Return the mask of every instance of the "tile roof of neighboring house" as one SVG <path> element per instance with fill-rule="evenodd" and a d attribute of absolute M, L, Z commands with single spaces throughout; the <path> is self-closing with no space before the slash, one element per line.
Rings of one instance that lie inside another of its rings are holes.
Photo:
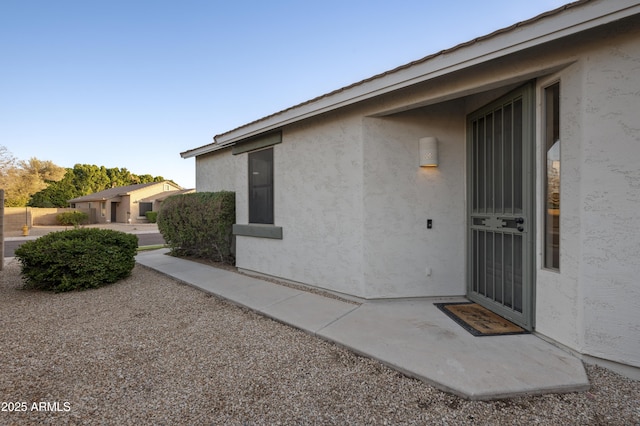
<path fill-rule="evenodd" d="M 73 203 L 96 201 L 102 201 L 118 197 L 154 185 L 168 183 L 175 185 L 170 182 L 165 181 L 163 182 L 154 182 L 117 187 L 108 189 L 91 194 L 69 200 L 68 202 Z"/>
<path fill-rule="evenodd" d="M 555 24 L 558 28 L 541 29 L 539 33 L 528 35 L 534 40 L 542 42 L 550 37 L 561 37 L 570 31 L 577 32 L 583 30 L 591 25 L 597 25 L 617 19 L 628 13 L 637 13 L 637 3 L 631 0 L 615 2 L 592 0 L 578 0 L 555 9 L 458 45 L 424 57 L 420 59 L 325 94 L 214 136 L 214 142 L 203 146 L 182 152 L 181 157 L 186 158 L 200 155 L 230 146 L 236 142 L 305 118 L 360 100 L 402 87 L 406 84 L 412 84 L 430 76 L 429 72 L 421 76 L 407 76 L 403 75 L 407 70 L 427 64 L 439 57 L 467 51 L 492 39 L 496 39 L 503 35 L 514 36 L 520 29 L 529 28 L 541 21 L 561 15 L 567 10 L 592 3 L 595 17 L 588 14 L 579 15 L 571 22 L 564 24 Z M 507 52 L 506 46 L 512 44 L 516 48 L 524 48 L 528 45 L 525 39 L 508 38 L 501 50 Z M 336 98 L 331 106 L 312 106 Z M 360 88 L 365 94 L 349 93 Z M 605 15 L 604 19 L 599 19 L 598 13 Z M 278 120 L 281 115 L 287 119 Z M 295 111 L 301 111 L 296 116 Z M 385 81 L 390 77 L 392 81 Z M 461 62 L 465 62 L 463 57 Z"/>
<path fill-rule="evenodd" d="M 167 191 L 151 196 L 138 200 L 142 202 L 163 201 L 170 196 L 174 195 L 185 194 L 195 192 L 195 189 L 183 189 L 181 190 Z"/>

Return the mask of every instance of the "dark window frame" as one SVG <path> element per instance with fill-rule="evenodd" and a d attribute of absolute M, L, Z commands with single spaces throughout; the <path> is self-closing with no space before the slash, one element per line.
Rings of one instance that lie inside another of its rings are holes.
<path fill-rule="evenodd" d="M 153 203 L 151 202 L 139 202 L 139 217 L 144 217 L 147 211 L 153 211 Z M 148 209 L 143 209 L 143 205 L 148 205 Z"/>

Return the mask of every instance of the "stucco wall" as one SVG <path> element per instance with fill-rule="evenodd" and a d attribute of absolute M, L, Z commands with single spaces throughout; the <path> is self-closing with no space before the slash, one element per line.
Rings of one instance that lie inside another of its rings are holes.
<path fill-rule="evenodd" d="M 465 163 L 465 125 L 464 102 L 459 100 L 380 118 L 365 119 L 364 154 L 364 265 L 367 298 L 461 295 L 465 293 Z M 419 168 L 419 139 L 426 136 L 437 136 L 439 145 L 439 166 L 434 168 Z M 433 229 L 427 229 L 427 218 L 433 220 Z"/>
<path fill-rule="evenodd" d="M 140 200 L 148 199 L 153 199 L 153 196 L 162 196 L 165 192 L 165 185 L 168 185 L 169 191 L 179 190 L 180 188 L 170 183 L 164 182 L 160 182 L 150 186 L 130 192 L 130 195 L 121 195 L 104 201 L 104 210 L 102 206 L 103 201 L 97 200 L 95 201 L 75 203 L 75 208 L 90 213 L 90 223 L 107 223 L 112 221 L 112 208 L 115 207 L 115 222 L 122 223 L 143 223 L 148 222 L 145 216 L 140 216 Z"/>
<path fill-rule="evenodd" d="M 74 211 L 76 209 L 66 208 L 43 208 L 21 207 L 6 207 L 4 210 L 4 226 L 5 232 L 17 232 L 22 230 L 22 226 L 26 224 L 30 227 L 33 226 L 39 226 L 58 225 L 57 219 L 57 215 L 64 212 Z"/>
<path fill-rule="evenodd" d="M 537 132 L 536 331 L 581 353 L 640 367 L 640 225 L 640 128 L 637 121 L 640 108 L 640 26 L 631 20 L 548 46 L 544 46 L 506 60 L 408 89 L 284 128 L 282 144 L 274 146 L 275 176 L 275 222 L 283 228 L 283 240 L 237 237 L 238 267 L 368 298 L 464 294 L 465 288 L 465 243 L 466 223 L 465 196 L 465 115 L 498 97 L 504 92 L 533 79 L 537 81 Z M 561 85 L 561 157 L 560 272 L 542 268 L 542 130 L 540 96 L 545 85 L 557 80 Z M 247 223 L 247 154 L 233 156 L 227 151 L 197 159 L 198 190 L 236 190 L 237 223 Z M 439 139 L 440 165 L 436 170 L 418 168 L 418 138 L 435 135 Z M 426 230 L 426 219 L 433 219 L 433 229 Z"/>
<path fill-rule="evenodd" d="M 537 88 L 537 114 L 538 118 L 537 137 L 537 220 L 536 323 L 536 331 L 578 351 L 583 350 L 582 293 L 580 271 L 582 247 L 579 235 L 581 227 L 580 191 L 582 146 L 583 140 L 581 111 L 583 110 L 582 65 L 578 62 L 563 70 L 539 81 Z M 547 270 L 543 267 L 544 251 L 544 189 L 543 160 L 545 153 L 541 116 L 543 112 L 541 102 L 544 86 L 560 81 L 561 187 L 560 240 L 560 271 Z"/>
<path fill-rule="evenodd" d="M 236 263 L 238 267 L 357 296 L 364 296 L 362 266 L 362 187 L 361 118 L 354 116 L 332 116 L 319 118 L 284 130 L 282 143 L 274 146 L 274 197 L 275 225 L 283 227 L 283 239 L 279 240 L 240 236 L 236 238 L 237 256 Z M 237 223 L 246 224 L 248 220 L 246 173 L 240 173 L 242 182 L 236 185 Z M 237 167 L 247 171 L 247 154 L 236 155 Z"/>
<path fill-rule="evenodd" d="M 587 355 L 640 367 L 640 261 L 640 166 L 640 128 L 637 121 L 640 108 L 640 46 L 637 42 L 640 32 L 636 30 L 624 36 L 604 36 L 588 50 L 579 49 L 577 62 L 540 83 L 540 90 L 547 81 L 558 79 L 561 85 L 561 256 L 560 272 L 548 271 L 541 267 L 541 231 L 539 236 L 536 313 L 537 331 Z"/>
<path fill-rule="evenodd" d="M 241 173 L 247 169 L 239 170 L 239 164 L 242 156 L 235 156 L 231 155 L 231 149 L 224 149 L 202 156 L 196 157 L 196 192 L 237 191 L 238 180 L 246 181 L 245 173 Z"/>
<path fill-rule="evenodd" d="M 182 189 L 166 182 L 159 182 L 158 184 L 147 187 L 131 192 L 129 196 L 123 196 L 121 204 L 118 207 L 118 221 L 121 221 L 121 217 L 124 215 L 125 217 L 130 216 L 132 223 L 143 223 L 148 222 L 146 216 L 140 214 L 140 201 L 149 198 L 153 199 L 154 196 L 161 196 L 166 192 Z M 168 185 L 168 191 L 165 190 L 165 185 Z M 109 217 L 107 213 L 107 218 Z"/>
<path fill-rule="evenodd" d="M 586 57 L 583 89 L 586 100 L 583 111 L 583 145 L 581 197 L 581 221 L 582 259 L 581 278 L 584 288 L 585 352 L 595 356 L 612 358 L 640 366 L 640 121 L 640 45 L 637 38 L 623 44 L 610 42 L 600 51 Z"/>

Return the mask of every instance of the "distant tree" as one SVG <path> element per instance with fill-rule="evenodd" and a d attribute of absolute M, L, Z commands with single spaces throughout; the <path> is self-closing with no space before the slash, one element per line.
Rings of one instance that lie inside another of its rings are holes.
<path fill-rule="evenodd" d="M 107 175 L 110 181 L 110 187 L 117 187 L 130 185 L 134 183 L 137 183 L 130 172 L 125 168 L 120 169 L 118 168 L 109 168 L 111 169 L 106 169 Z"/>
<path fill-rule="evenodd" d="M 165 178 L 146 175 L 138 176 L 130 172 L 125 168 L 108 168 L 101 166 L 82 164 L 77 164 L 72 168 L 66 169 L 66 173 L 62 179 L 51 183 L 44 189 L 34 194 L 29 202 L 29 206 L 36 207 L 68 207 L 68 200 L 115 187 L 127 186 L 132 184 L 163 181 Z"/>
<path fill-rule="evenodd" d="M 101 191 L 107 188 L 111 187 L 111 182 L 107 173 L 107 169 L 103 166 L 100 167 L 95 165 L 79 164 L 75 164 L 73 170 L 73 184 L 80 194 L 81 195 L 85 195 Z"/>
<path fill-rule="evenodd" d="M 34 157 L 27 161 L 19 161 L 16 165 L 15 161 L 5 156 L 1 161 L 3 169 L 0 175 L 0 184 L 5 190 L 5 206 L 12 207 L 26 206 L 32 195 L 45 188 L 50 182 L 54 182 L 61 179 L 65 174 L 65 169 L 56 165 L 52 162 L 39 160 Z"/>
<path fill-rule="evenodd" d="M 4 146 L 0 145 L 0 188 L 6 191 L 8 188 L 10 180 L 10 172 L 15 166 L 16 159 L 8 149 Z M 5 205 L 7 205 L 7 194 L 5 194 Z"/>
<path fill-rule="evenodd" d="M 7 170 L 15 165 L 16 159 L 8 149 L 4 146 L 0 145 L 0 176 L 4 174 Z"/>
<path fill-rule="evenodd" d="M 60 207 L 68 207 L 68 200 L 78 197 L 82 195 L 75 186 L 73 180 L 74 176 L 73 169 L 69 168 L 63 179 L 59 181 L 50 183 L 46 188 L 32 195 L 28 205 L 32 207 L 43 207 L 47 208 Z"/>
<path fill-rule="evenodd" d="M 33 157 L 27 161 L 19 161 L 19 166 L 29 174 L 37 176 L 45 182 L 57 181 L 63 178 L 66 173 L 66 169 L 62 167 L 55 165 L 52 161 L 48 160 L 44 161 Z"/>
<path fill-rule="evenodd" d="M 145 183 L 160 182 L 165 180 L 164 178 L 160 176 L 154 177 L 148 174 L 144 174 L 146 175 L 140 175 L 138 176 L 139 180 L 139 183 Z"/>

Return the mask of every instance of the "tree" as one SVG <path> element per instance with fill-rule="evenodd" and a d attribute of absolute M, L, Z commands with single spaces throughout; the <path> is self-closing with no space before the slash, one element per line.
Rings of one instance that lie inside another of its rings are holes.
<path fill-rule="evenodd" d="M 11 170 L 15 167 L 15 163 L 16 159 L 8 149 L 4 146 L 0 146 L 0 188 L 7 190 L 9 185 L 10 177 Z M 5 206 L 7 202 L 7 194 L 5 194 Z"/>
<path fill-rule="evenodd" d="M 125 186 L 140 183 L 165 181 L 161 176 L 154 177 L 147 175 L 138 176 L 129 172 L 126 168 L 107 168 L 101 166 L 82 164 L 76 164 L 73 169 L 66 169 L 66 173 L 62 179 L 51 183 L 44 189 L 34 194 L 31 198 L 28 205 L 34 207 L 68 207 L 68 200 L 101 191 L 109 188 Z"/>
<path fill-rule="evenodd" d="M 110 181 L 110 187 L 116 187 L 129 185 L 133 183 L 132 174 L 125 168 L 120 169 L 118 168 L 110 168 L 105 170 Z"/>
<path fill-rule="evenodd" d="M 39 160 L 34 157 L 27 161 L 20 161 L 16 164 L 15 160 L 5 147 L 0 147 L 0 186 L 5 189 L 5 206 L 10 207 L 17 207 L 26 206 L 32 195 L 47 187 L 48 183 L 60 180 L 65 174 L 65 169 L 56 165 L 52 162 Z"/>
<path fill-rule="evenodd" d="M 111 181 L 107 173 L 107 169 L 103 166 L 100 167 L 95 165 L 81 164 L 75 164 L 73 170 L 73 184 L 81 196 L 101 191 L 107 188 L 111 187 Z"/>
<path fill-rule="evenodd" d="M 34 157 L 27 161 L 18 161 L 5 146 L 0 145 L 0 188 L 5 189 L 5 207 L 20 207 L 24 206 L 39 207 L 67 207 L 68 200 L 101 191 L 109 188 L 125 186 L 140 183 L 160 182 L 165 180 L 160 176 L 154 177 L 148 174 L 138 176 L 130 172 L 125 168 L 107 168 L 103 166 L 84 164 L 76 164 L 72 169 L 60 167 L 49 161 L 40 160 Z"/>
<path fill-rule="evenodd" d="M 159 176 L 154 177 L 148 174 L 144 174 L 146 175 L 140 175 L 138 176 L 139 180 L 139 183 L 143 183 L 160 182 L 165 180 L 163 177 Z"/>
<path fill-rule="evenodd" d="M 58 181 L 63 178 L 66 173 L 66 169 L 56 165 L 50 160 L 43 161 L 33 157 L 27 161 L 19 161 L 18 164 L 21 169 L 27 174 L 35 177 L 40 181 L 45 182 L 43 183 Z"/>
<path fill-rule="evenodd" d="M 7 170 L 15 165 L 16 159 L 8 149 L 4 146 L 0 145 L 0 176 L 4 174 Z"/>
<path fill-rule="evenodd" d="M 50 183 L 46 188 L 32 195 L 28 205 L 32 207 L 44 207 L 48 208 L 59 207 L 68 207 L 68 200 L 75 198 L 82 195 L 76 188 L 73 183 L 73 169 L 67 169 L 67 172 L 64 178 L 59 181 Z"/>

